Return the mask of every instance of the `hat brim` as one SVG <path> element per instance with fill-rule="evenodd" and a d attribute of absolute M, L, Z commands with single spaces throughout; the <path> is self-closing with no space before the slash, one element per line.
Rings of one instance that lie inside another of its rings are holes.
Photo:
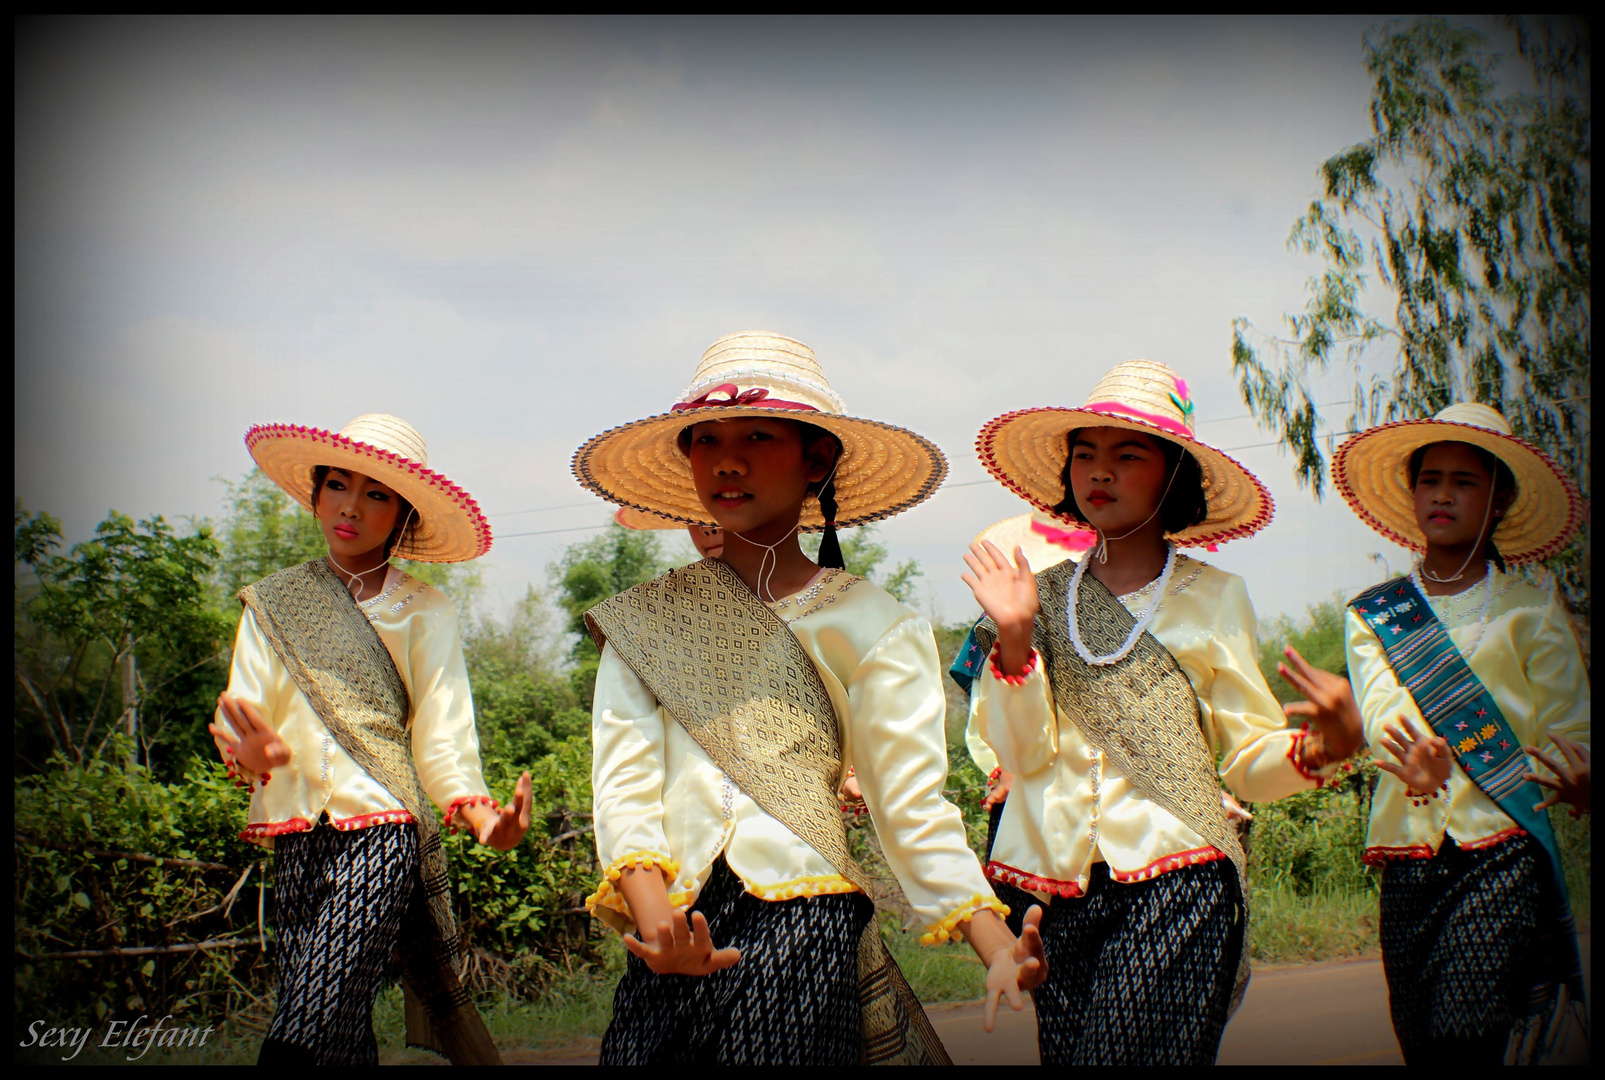
<path fill-rule="evenodd" d="M 992 542 L 1012 563 L 1016 548 L 1021 549 L 1032 572 L 1037 573 L 1067 560 L 1079 560 L 1091 546 L 1069 547 L 1056 543 L 1033 528 L 1035 515 L 1027 513 L 996 522 L 976 536 L 975 543 Z"/>
<path fill-rule="evenodd" d="M 1399 545 L 1420 553 L 1426 550 L 1426 539 L 1417 522 L 1408 473 L 1408 459 L 1418 448 L 1442 441 L 1465 442 L 1492 453 L 1508 466 L 1516 480 L 1517 494 L 1491 536 L 1503 559 L 1513 564 L 1543 560 L 1564 548 L 1582 524 L 1583 502 L 1576 486 L 1547 454 L 1518 437 L 1472 425 L 1437 419 L 1417 419 L 1384 424 L 1354 436 L 1340 446 L 1331 463 L 1334 485 L 1353 510 L 1371 527 Z"/>
<path fill-rule="evenodd" d="M 679 431 L 696 423 L 752 417 L 767 417 L 808 423 L 833 433 L 844 447 L 834 477 L 837 506 L 836 525 L 846 528 L 884 519 L 917 505 L 938 490 L 948 471 L 945 457 L 932 442 L 908 430 L 881 422 L 816 411 L 743 407 L 711 407 L 661 414 L 615 428 L 592 437 L 574 453 L 572 468 L 581 485 L 610 502 L 685 524 L 717 525 L 697 495 L 688 459 L 676 445 Z M 805 501 L 799 527 L 803 531 L 817 531 L 826 527 L 816 500 Z"/>
<path fill-rule="evenodd" d="M 1068 456 L 1066 437 L 1072 428 L 1109 427 L 1134 431 L 1175 443 L 1192 453 L 1201 468 L 1208 512 L 1204 522 L 1169 535 L 1177 544 L 1187 546 L 1208 545 L 1248 537 L 1266 526 L 1274 514 L 1274 502 L 1268 490 L 1247 468 L 1223 452 L 1193 439 L 1139 420 L 1078 408 L 1044 407 L 1011 412 L 986 423 L 977 438 L 976 448 L 983 467 L 1006 487 L 1058 520 L 1084 526 L 1090 524 L 1058 513 L 1053 509 L 1063 498 L 1062 475 Z"/>
<path fill-rule="evenodd" d="M 270 424 L 253 426 L 245 436 L 246 446 L 263 473 L 305 509 L 310 510 L 314 467 L 324 465 L 366 475 L 395 490 L 414 507 L 419 518 L 405 539 L 392 551 L 392 555 L 417 562 L 458 562 L 480 557 L 492 544 L 491 528 L 476 502 L 466 491 L 439 473 L 393 452 L 325 430 L 298 425 Z"/>

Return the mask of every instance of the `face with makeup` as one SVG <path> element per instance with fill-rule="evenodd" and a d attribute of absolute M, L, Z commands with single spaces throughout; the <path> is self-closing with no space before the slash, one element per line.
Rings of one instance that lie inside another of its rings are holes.
<path fill-rule="evenodd" d="M 1170 478 L 1170 469 L 1158 438 L 1117 427 L 1089 427 L 1076 430 L 1070 449 L 1069 478 L 1080 514 L 1088 523 L 1106 535 L 1120 536 L 1137 528 L 1155 515 Z"/>
<path fill-rule="evenodd" d="M 738 533 L 757 543 L 773 543 L 795 527 L 810 486 L 829 475 L 834 457 L 834 447 L 828 438 L 805 447 L 799 423 L 781 418 L 745 417 L 727 420 L 701 422 L 692 426 L 685 448 L 699 499 L 725 533 Z"/>
<path fill-rule="evenodd" d="M 315 493 L 314 514 L 332 555 L 338 560 L 354 563 L 366 555 L 383 553 L 384 546 L 395 529 L 404 501 L 395 490 L 376 480 L 359 473 L 331 467 Z"/>
<path fill-rule="evenodd" d="M 1496 526 L 1511 502 L 1513 491 L 1495 489 L 1495 478 L 1483 458 L 1473 446 L 1458 442 L 1439 442 L 1426 448 L 1413 488 L 1415 518 L 1430 547 L 1459 548 L 1478 543 Z"/>

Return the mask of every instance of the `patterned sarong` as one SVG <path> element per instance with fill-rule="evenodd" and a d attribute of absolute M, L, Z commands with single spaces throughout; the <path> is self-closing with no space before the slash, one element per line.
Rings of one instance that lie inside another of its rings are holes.
<path fill-rule="evenodd" d="M 1534 770 L 1496 700 L 1474 673 L 1425 598 L 1408 578 L 1399 578 L 1363 592 L 1349 603 L 1376 635 L 1399 682 L 1413 698 L 1425 722 L 1448 743 L 1458 765 L 1544 852 L 1551 887 L 1544 890 L 1544 910 L 1535 949 L 1545 962 L 1537 967 L 1531 991 L 1532 1009 L 1512 1033 L 1513 1059 L 1526 1063 L 1541 1057 L 1562 1029 L 1568 996 L 1580 1009 L 1585 997 L 1580 961 L 1558 842 L 1546 814 L 1532 810 L 1549 792 L 1523 777 Z M 1555 993 L 1557 983 L 1566 993 Z"/>
<path fill-rule="evenodd" d="M 871 881 L 850 854 L 837 796 L 842 770 L 839 724 L 830 697 L 812 661 L 792 631 L 723 562 L 704 560 L 618 594 L 590 609 L 584 618 L 599 650 L 608 643 L 741 791 L 830 862 L 847 879 L 869 894 Z M 871 920 L 859 939 L 859 976 L 864 1064 L 950 1064 L 946 1051 Z"/>
<path fill-rule="evenodd" d="M 387 648 L 343 584 L 321 558 L 276 573 L 240 591 L 239 598 L 252 612 L 269 643 L 334 739 L 365 772 L 399 800 L 417 823 L 420 887 L 414 892 L 401 937 L 405 979 L 419 1006 L 407 1008 L 407 1042 L 445 1054 L 456 1064 L 500 1064 L 500 1057 L 459 976 L 460 946 L 451 904 L 445 857 L 434 809 L 419 780 L 407 738 L 410 705 L 406 687 Z"/>

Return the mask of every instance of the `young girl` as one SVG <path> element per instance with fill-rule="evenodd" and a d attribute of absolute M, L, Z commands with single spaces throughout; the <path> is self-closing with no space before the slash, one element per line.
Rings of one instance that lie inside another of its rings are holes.
<path fill-rule="evenodd" d="M 972 546 L 965 576 L 987 616 L 975 634 L 991 657 L 972 691 L 972 722 L 1014 780 L 987 868 L 988 877 L 1030 891 L 1050 905 L 1041 923 L 1050 975 L 1035 994 L 1043 1064 L 1210 1064 L 1246 973 L 1243 850 L 1221 799 L 1222 782 L 1244 800 L 1267 801 L 1310 788 L 1358 743 L 1343 736 L 1359 722 L 1334 710 L 1314 710 L 1315 733 L 1290 730 L 1256 663 L 1255 618 L 1242 579 L 1180 554 L 1178 548 L 1251 535 L 1271 520 L 1271 497 L 1246 469 L 1193 434 L 1193 406 L 1183 380 L 1162 364 L 1135 359 L 1109 371 L 1081 409 L 1035 408 L 998 417 L 981 429 L 977 451 L 991 474 L 1039 508 L 1097 534 L 1090 553 L 1034 576 L 1018 548 L 1013 563 L 990 542 Z"/>
<path fill-rule="evenodd" d="M 262 1064 L 377 1064 L 371 1008 L 393 951 L 400 947 L 408 996 L 408 1042 L 445 1052 L 455 1063 L 499 1063 L 497 1052 L 458 978 L 459 946 L 433 801 L 449 827 L 467 826 L 481 842 L 505 851 L 519 842 L 529 825 L 531 787 L 528 772 L 518 782 L 513 804 L 498 811 L 481 775 L 473 708 L 454 609 L 439 591 L 389 565 L 390 556 L 442 563 L 476 558 L 490 548 L 489 526 L 468 493 L 427 467 L 427 448 L 415 429 L 394 417 L 370 413 L 335 433 L 299 426 L 269 425 L 250 428 L 245 443 L 263 472 L 315 516 L 330 550 L 327 557 L 279 572 L 240 591 L 243 611 L 228 685 L 211 731 L 236 780 L 252 792 L 245 838 L 276 850 L 278 1005 L 259 1058 Z"/>
<path fill-rule="evenodd" d="M 594 701 L 594 813 L 603 880 L 587 906 L 622 934 L 630 956 L 601 1053 L 603 1063 L 837 1064 L 946 1062 L 946 1054 L 881 941 L 864 871 L 849 854 L 837 793 L 851 760 L 888 862 L 933 943 L 964 936 L 987 965 L 988 1030 L 999 993 L 1021 1008 L 1018 992 L 1041 978 L 1040 944 L 1031 918 L 1019 941 L 1005 927 L 955 808 L 941 796 L 947 772 L 939 662 L 929 624 L 874 585 L 844 572 L 833 527 L 874 521 L 921 502 L 942 482 L 946 462 L 931 443 L 899 427 L 847 416 L 807 346 L 779 335 L 746 332 L 719 339 L 702 357 L 691 386 L 669 412 L 599 434 L 577 451 L 574 468 L 582 484 L 611 501 L 673 519 L 722 528 L 722 553 L 605 600 L 586 615 L 602 653 Z M 802 553 L 796 535 L 801 528 L 826 529 L 818 566 Z"/>
<path fill-rule="evenodd" d="M 1590 682 L 1565 614 L 1552 595 L 1506 573 L 1506 565 L 1539 560 L 1564 547 L 1580 523 L 1582 503 L 1574 486 L 1545 454 L 1513 436 L 1502 414 L 1482 404 L 1456 404 L 1429 420 L 1381 425 L 1346 442 L 1332 462 L 1336 487 L 1364 521 L 1393 541 L 1424 554 L 1412 574 L 1365 591 L 1347 610 L 1347 664 L 1370 744 L 1390 752 L 1373 797 L 1365 860 L 1383 868 L 1380 935 L 1393 1021 L 1407 1064 L 1533 1063 L 1561 1030 L 1572 1002 L 1581 1013 L 1582 982 L 1559 854 L 1545 810 L 1564 801 L 1577 814 L 1589 810 Z M 1536 775 L 1524 750 L 1555 775 Z M 1559 749 L 1553 756 L 1538 748 L 1548 739 Z"/>

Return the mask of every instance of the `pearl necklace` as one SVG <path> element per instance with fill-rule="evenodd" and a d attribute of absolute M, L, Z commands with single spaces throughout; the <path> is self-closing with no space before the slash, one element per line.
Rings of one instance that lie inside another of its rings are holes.
<path fill-rule="evenodd" d="M 1474 624 L 1475 634 L 1465 646 L 1459 648 L 1464 658 L 1469 660 L 1485 630 L 1495 592 L 1494 583 L 1496 567 L 1490 559 L 1486 565 L 1485 574 L 1484 595 L 1476 622 Z M 1423 597 L 1430 599 L 1422 579 L 1422 564 L 1418 563 L 1410 576 L 1410 580 Z"/>
<path fill-rule="evenodd" d="M 1077 565 L 1069 585 L 1067 615 L 1070 640 L 1077 653 L 1084 662 L 1096 666 L 1108 666 L 1119 662 L 1129 655 L 1157 612 L 1177 562 L 1177 548 L 1175 544 L 1167 544 L 1168 551 L 1164 568 L 1158 579 L 1154 595 L 1148 606 L 1138 618 L 1120 648 L 1115 652 L 1106 656 L 1094 656 L 1084 643 L 1079 628 L 1077 613 L 1081 581 L 1091 559 L 1084 555 Z"/>

